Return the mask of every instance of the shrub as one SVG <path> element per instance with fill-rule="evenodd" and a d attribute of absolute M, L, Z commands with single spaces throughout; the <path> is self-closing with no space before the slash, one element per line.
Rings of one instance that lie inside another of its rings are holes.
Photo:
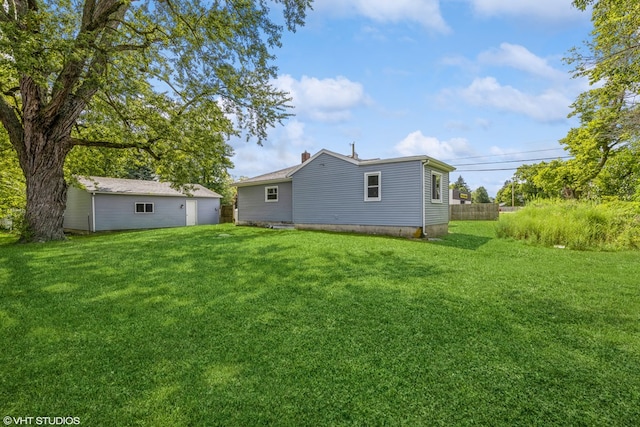
<path fill-rule="evenodd" d="M 564 246 L 568 248 L 580 250 L 617 250 L 640 249 L 640 202 L 623 202 L 617 201 L 602 203 L 567 201 L 560 202 L 536 202 L 515 213 L 502 215 L 497 226 L 497 236 L 502 237 L 509 237 L 547 246 Z"/>
<path fill-rule="evenodd" d="M 0 230 L 13 232 L 18 234 L 23 231 L 25 224 L 24 209 L 0 209 Z"/>

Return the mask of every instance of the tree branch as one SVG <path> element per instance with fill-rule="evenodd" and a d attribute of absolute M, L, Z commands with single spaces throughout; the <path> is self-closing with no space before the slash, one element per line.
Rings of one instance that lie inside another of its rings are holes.
<path fill-rule="evenodd" d="M 85 68 L 86 60 L 68 60 L 54 83 L 51 101 L 44 117 L 51 119 L 57 116 L 61 108 L 66 108 L 70 111 L 77 111 L 79 106 L 87 102 L 89 98 L 95 94 L 97 88 L 88 88 L 88 83 L 98 76 L 104 68 L 105 56 L 103 51 L 96 49 L 96 54 L 87 68 L 83 83 L 76 93 L 76 97 L 70 96 L 77 84 Z M 83 11 L 82 27 L 75 40 L 76 46 L 79 47 L 85 44 L 97 46 L 97 41 L 103 31 L 117 28 L 117 25 L 109 25 L 113 22 L 120 22 L 119 15 L 123 16 L 127 9 L 127 5 L 120 0 L 112 0 L 100 2 L 97 11 L 93 0 L 88 0 Z M 95 85 L 92 81 L 91 86 Z"/>
<path fill-rule="evenodd" d="M 96 147 L 101 147 L 115 149 L 139 149 L 144 151 L 151 155 L 156 161 L 161 160 L 162 156 L 154 152 L 152 147 L 153 143 L 157 142 L 160 138 L 155 138 L 148 140 L 145 144 L 131 143 L 116 143 L 109 141 L 95 141 L 71 137 L 69 141 L 71 145 L 75 146 Z"/>
<path fill-rule="evenodd" d="M 16 112 L 4 99 L 0 98 L 0 122 L 3 124 L 9 135 L 9 139 L 12 144 L 17 150 L 21 147 L 24 133 L 20 119 Z"/>

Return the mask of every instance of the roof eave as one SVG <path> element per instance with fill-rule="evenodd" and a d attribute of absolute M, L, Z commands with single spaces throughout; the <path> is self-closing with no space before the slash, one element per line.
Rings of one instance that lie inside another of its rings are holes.
<path fill-rule="evenodd" d="M 287 177 L 289 178 L 284 178 L 264 180 L 255 181 L 251 180 L 235 182 L 231 184 L 231 186 L 238 187 L 246 187 L 258 185 L 264 185 L 291 182 L 293 178 Z"/>
<path fill-rule="evenodd" d="M 427 156 L 425 160 L 425 164 L 428 164 L 440 169 L 450 172 L 451 172 L 457 169 L 455 167 L 443 162 Z"/>
<path fill-rule="evenodd" d="M 110 191 L 100 191 L 88 189 L 84 189 L 89 193 L 97 195 L 121 195 L 143 197 L 165 197 L 188 198 L 222 198 L 222 195 L 199 195 L 193 194 L 189 195 L 185 194 L 173 194 L 151 193 L 122 192 Z"/>
<path fill-rule="evenodd" d="M 351 157 L 336 153 L 326 149 L 322 149 L 317 153 L 304 162 L 299 165 L 287 174 L 288 177 L 290 177 L 302 168 L 309 164 L 318 157 L 323 154 L 326 154 L 334 157 L 351 163 L 357 165 L 361 164 L 361 161 L 355 159 Z"/>
<path fill-rule="evenodd" d="M 394 158 L 386 159 L 364 160 L 359 163 L 362 166 L 379 164 L 396 163 L 404 162 L 419 161 L 432 165 L 437 168 L 450 172 L 455 170 L 455 167 L 426 155 L 417 155 L 415 156 L 410 156 Z"/>
<path fill-rule="evenodd" d="M 415 161 L 425 161 L 431 158 L 427 156 L 423 155 L 418 155 L 416 156 L 410 156 L 393 158 L 387 159 L 383 159 L 363 160 L 359 162 L 359 165 L 364 166 L 369 165 L 391 163 L 395 163 Z"/>

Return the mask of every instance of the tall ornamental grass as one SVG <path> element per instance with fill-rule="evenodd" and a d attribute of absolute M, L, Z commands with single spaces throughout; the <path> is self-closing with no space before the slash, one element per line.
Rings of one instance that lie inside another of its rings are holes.
<path fill-rule="evenodd" d="M 559 246 L 579 250 L 604 250 L 611 251 L 640 249 L 640 202 L 617 202 L 599 203 L 570 201 L 542 202 L 534 203 L 515 213 L 502 215 L 497 226 L 497 236 L 504 238 L 514 238 L 546 246 Z"/>

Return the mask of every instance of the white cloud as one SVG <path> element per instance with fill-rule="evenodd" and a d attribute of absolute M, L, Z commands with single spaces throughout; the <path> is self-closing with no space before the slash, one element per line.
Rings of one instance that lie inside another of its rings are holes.
<path fill-rule="evenodd" d="M 457 101 L 477 106 L 525 115 L 540 122 L 553 122 L 565 120 L 570 111 L 570 106 L 578 93 L 584 91 L 585 79 L 572 79 L 570 74 L 551 65 L 547 59 L 537 56 L 525 47 L 517 44 L 503 43 L 498 47 L 479 53 L 475 61 L 466 62 L 465 58 L 457 57 L 444 58 L 441 62 L 448 65 L 461 66 L 475 72 L 482 69 L 495 68 L 501 79 L 509 79 L 513 82 L 519 76 L 527 77 L 524 73 L 536 78 L 520 79 L 519 85 L 528 84 L 526 91 L 510 85 L 500 83 L 496 77 L 476 77 L 466 88 L 454 88 L 441 91 L 439 99 L 445 106 Z"/>
<path fill-rule="evenodd" d="M 437 137 L 426 136 L 420 131 L 416 131 L 411 133 L 396 145 L 394 148 L 397 153 L 402 156 L 421 155 L 427 155 L 442 160 L 450 159 L 469 154 L 473 151 L 465 138 L 453 138 L 448 141 L 440 141 Z"/>
<path fill-rule="evenodd" d="M 523 114 L 542 122 L 558 121 L 565 119 L 570 110 L 569 105 L 573 102 L 564 93 L 554 89 L 549 89 L 539 94 L 529 94 L 507 85 L 503 86 L 493 77 L 475 78 L 475 80 L 467 87 L 453 93 L 472 105 L 495 108 L 499 110 Z"/>
<path fill-rule="evenodd" d="M 580 19 L 588 19 L 589 15 L 579 11 L 573 7 L 570 0 L 468 0 L 478 14 L 485 16 L 498 16 L 507 15 L 514 16 L 531 17 L 542 20 L 553 21 L 560 21 Z"/>
<path fill-rule="evenodd" d="M 316 0 L 314 3 L 314 9 L 339 15 L 361 15 L 378 22 L 386 23 L 411 22 L 417 23 L 431 30 L 443 33 L 449 32 L 450 30 L 443 18 L 440 11 L 439 0 L 353 0 L 349 1 L 341 0 Z"/>
<path fill-rule="evenodd" d="M 305 124 L 294 118 L 287 121 L 284 126 L 272 129 L 269 133 L 269 138 L 260 146 L 252 142 L 247 142 L 241 139 L 236 139 L 230 142 L 234 149 L 234 155 L 231 159 L 235 166 L 230 172 L 236 179 L 242 176 L 252 177 L 278 170 L 295 165 L 300 162 L 300 156 L 303 151 L 311 151 L 315 145 L 314 141 L 305 132 Z"/>
<path fill-rule="evenodd" d="M 281 75 L 273 82 L 278 89 L 288 92 L 292 98 L 296 113 L 317 121 L 328 122 L 338 122 L 348 120 L 351 116 L 351 110 L 357 107 L 370 104 L 370 100 L 361 84 L 340 76 L 335 78 L 321 79 L 313 77 L 303 76 L 299 81 L 288 75 Z"/>
<path fill-rule="evenodd" d="M 291 119 L 282 129 L 282 139 L 289 142 L 292 146 L 299 147 L 305 147 L 309 142 L 309 141 L 305 134 L 305 125 L 304 123 L 294 119 Z"/>
<path fill-rule="evenodd" d="M 569 74 L 554 68 L 548 64 L 547 60 L 537 56 L 523 46 L 507 43 L 502 43 L 498 49 L 492 49 L 481 53 L 478 57 L 478 61 L 483 64 L 506 66 L 526 72 L 535 75 L 554 80 L 561 80 L 569 78 Z"/>

